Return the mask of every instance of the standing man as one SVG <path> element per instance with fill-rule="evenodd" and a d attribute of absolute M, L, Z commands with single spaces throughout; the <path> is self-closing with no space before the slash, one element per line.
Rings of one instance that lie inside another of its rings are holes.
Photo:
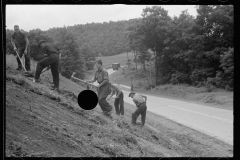
<path fill-rule="evenodd" d="M 50 89 L 59 91 L 59 69 L 58 71 L 59 63 L 59 53 L 56 47 L 52 44 L 48 43 L 44 40 L 40 40 L 38 44 L 38 47 L 41 47 L 43 51 L 44 55 L 45 58 L 38 62 L 37 65 L 36 69 L 34 82 L 39 82 L 40 75 L 43 69 L 49 66 L 51 67 L 51 71 L 52 73 L 54 86 Z"/>
<path fill-rule="evenodd" d="M 142 126 L 143 127 L 145 123 L 146 116 L 146 112 L 147 108 L 146 103 L 147 97 L 140 94 L 139 94 L 132 92 L 129 94 L 130 95 L 128 96 L 132 98 L 134 103 L 136 104 L 137 108 L 133 114 L 132 115 L 132 124 L 135 125 L 136 125 L 136 121 L 139 115 L 141 114 Z"/>
<path fill-rule="evenodd" d="M 94 79 L 90 81 L 86 81 L 89 83 L 92 83 L 96 81 L 96 79 L 99 84 L 98 88 L 97 86 L 98 98 L 99 106 L 100 106 L 103 112 L 106 116 L 110 116 L 111 118 L 111 112 L 113 107 L 106 101 L 106 99 L 109 94 L 110 86 L 111 88 L 109 81 L 108 73 L 102 66 L 102 62 L 101 60 L 97 60 L 95 63 L 97 70 L 95 74 Z"/>
<path fill-rule="evenodd" d="M 19 26 L 17 25 L 15 25 L 14 28 L 14 32 L 12 36 L 11 37 L 11 42 L 13 46 L 15 51 L 18 52 L 19 58 L 17 55 L 17 60 L 18 66 L 17 70 L 22 70 L 22 65 L 20 60 L 19 57 L 21 58 L 23 55 L 24 53 L 25 63 L 26 64 L 24 64 L 27 71 L 29 71 L 31 70 L 30 65 L 30 45 L 29 41 L 27 37 L 24 33 L 20 32 Z"/>
<path fill-rule="evenodd" d="M 111 85 L 111 91 L 112 89 L 111 95 L 107 98 L 110 99 L 115 93 L 116 95 L 116 97 L 114 103 L 116 114 L 121 117 L 123 117 L 124 113 L 124 99 L 123 101 L 124 96 L 123 92 L 116 86 L 112 84 Z"/>

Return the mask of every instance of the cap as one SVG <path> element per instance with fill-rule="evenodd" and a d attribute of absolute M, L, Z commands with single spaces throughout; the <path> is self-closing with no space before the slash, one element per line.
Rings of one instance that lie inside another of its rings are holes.
<path fill-rule="evenodd" d="M 47 42 L 44 40 L 41 40 L 38 42 L 38 46 L 39 48 L 41 44 Z"/>
<path fill-rule="evenodd" d="M 135 92 L 131 92 L 130 94 L 129 92 L 129 96 L 130 98 L 131 94 L 135 94 Z"/>
<path fill-rule="evenodd" d="M 97 63 L 102 65 L 102 60 L 100 59 L 98 60 L 96 60 L 94 64 Z"/>

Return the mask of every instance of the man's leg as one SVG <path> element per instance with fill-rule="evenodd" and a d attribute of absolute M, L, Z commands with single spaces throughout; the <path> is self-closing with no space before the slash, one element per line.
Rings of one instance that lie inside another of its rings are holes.
<path fill-rule="evenodd" d="M 144 109 L 145 108 L 142 112 L 141 114 L 142 126 L 146 125 L 145 124 L 146 114 L 147 109 L 145 105 Z"/>
<path fill-rule="evenodd" d="M 112 106 L 106 101 L 106 97 L 104 98 L 99 99 L 99 104 L 102 110 L 102 111 L 107 112 L 109 112 L 109 114 L 112 110 Z"/>
<path fill-rule="evenodd" d="M 43 69 L 48 66 L 52 64 L 53 62 L 54 64 L 55 59 L 51 57 L 47 57 L 45 58 L 39 62 L 38 61 L 35 74 L 35 78 L 37 81 L 40 77 L 40 75 Z"/>
<path fill-rule="evenodd" d="M 109 88 L 107 85 L 102 87 L 101 87 L 98 93 L 99 104 L 101 108 L 104 112 L 111 112 L 113 108 L 106 100 L 107 96 L 108 96 Z"/>
<path fill-rule="evenodd" d="M 60 89 L 59 88 L 59 70 L 58 72 L 59 63 L 57 59 L 57 62 L 51 65 L 51 70 L 53 78 L 54 88 Z"/>
<path fill-rule="evenodd" d="M 120 95 L 119 100 L 120 107 L 120 111 L 121 115 L 124 115 L 124 98 L 123 91 Z"/>
<path fill-rule="evenodd" d="M 136 121 L 138 117 L 142 112 L 142 108 L 140 107 L 138 107 L 132 115 L 132 124 L 134 124 L 135 126 L 136 122 Z"/>
<path fill-rule="evenodd" d="M 18 65 L 18 68 L 16 69 L 22 69 L 22 65 L 20 59 L 19 58 L 20 56 L 21 59 L 24 51 L 24 49 L 20 48 L 17 49 L 17 50 L 19 57 L 18 58 L 17 53 L 16 54 L 17 57 L 16 57 Z"/>
<path fill-rule="evenodd" d="M 27 71 L 30 71 L 31 70 L 30 63 L 30 45 L 27 50 L 27 54 L 25 56 L 24 54 L 25 60 L 25 67 Z"/>
<path fill-rule="evenodd" d="M 116 98 L 114 102 L 115 110 L 117 115 L 120 115 L 119 106 L 119 98 Z"/>

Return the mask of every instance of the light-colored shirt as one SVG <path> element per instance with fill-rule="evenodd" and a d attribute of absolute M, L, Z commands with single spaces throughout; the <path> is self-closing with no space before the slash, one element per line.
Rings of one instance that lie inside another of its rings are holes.
<path fill-rule="evenodd" d="M 145 102 L 145 98 L 140 94 L 136 93 L 133 97 L 133 101 L 137 106 L 142 103 Z"/>
<path fill-rule="evenodd" d="M 117 86 L 113 85 L 112 86 L 112 95 L 116 94 L 117 95 L 115 96 L 120 95 L 121 91 L 122 92 Z"/>

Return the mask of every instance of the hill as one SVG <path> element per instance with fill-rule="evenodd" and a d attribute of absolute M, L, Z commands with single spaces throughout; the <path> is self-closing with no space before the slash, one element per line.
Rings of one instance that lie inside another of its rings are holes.
<path fill-rule="evenodd" d="M 61 76 L 60 79 L 60 93 L 54 92 L 49 89 L 51 82 L 51 77 L 50 72 L 45 72 L 41 77 L 41 83 L 35 84 L 25 77 L 21 75 L 21 72 L 14 70 L 16 66 L 15 57 L 7 55 L 6 78 L 6 128 L 5 133 L 6 137 L 5 146 L 5 153 L 7 157 L 183 157 L 207 157 L 211 156 L 216 157 L 226 157 L 233 156 L 233 150 L 231 146 L 223 142 L 160 116 L 147 111 L 147 124 L 142 128 L 130 124 L 131 113 L 135 110 L 135 106 L 125 104 L 125 115 L 123 119 L 120 119 L 113 113 L 113 120 L 103 116 L 98 105 L 94 110 L 88 111 L 83 110 L 77 105 L 76 98 L 77 94 L 84 89 L 75 83 Z"/>

